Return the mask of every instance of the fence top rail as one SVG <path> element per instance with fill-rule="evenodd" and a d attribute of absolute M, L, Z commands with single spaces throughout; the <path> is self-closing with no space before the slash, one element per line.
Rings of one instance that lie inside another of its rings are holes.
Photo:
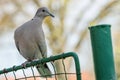
<path fill-rule="evenodd" d="M 23 69 L 27 68 L 38 65 L 39 64 L 43 63 L 52 62 L 53 61 L 54 63 L 55 60 L 64 59 L 68 57 L 72 57 L 74 60 L 75 64 L 76 74 L 77 80 L 81 80 L 80 66 L 79 59 L 76 53 L 74 52 L 66 52 L 68 53 L 63 53 L 58 55 L 47 57 L 49 58 L 44 58 L 39 60 L 33 61 L 29 63 L 28 62 L 24 68 L 22 65 L 17 65 L 19 66 L 14 65 L 13 67 L 2 69 L 4 70 L 0 70 L 0 75 L 3 74 L 10 72 L 12 72 Z"/>
<path fill-rule="evenodd" d="M 27 63 L 26 66 L 26 68 L 33 66 L 35 66 L 42 63 L 45 63 L 53 61 L 60 59 L 63 59 L 67 57 L 73 57 L 73 58 L 75 61 L 76 70 L 76 74 L 79 74 L 80 76 L 80 68 L 79 59 L 76 53 L 74 52 L 66 52 L 68 53 L 64 53 L 54 56 L 53 56 L 46 58 L 35 61 L 30 62 L 32 63 Z M 0 74 L 8 73 L 9 72 L 16 71 L 22 69 L 24 69 L 24 67 L 20 65 L 16 66 L 15 64 L 13 67 L 2 69 L 4 70 L 0 70 Z"/>

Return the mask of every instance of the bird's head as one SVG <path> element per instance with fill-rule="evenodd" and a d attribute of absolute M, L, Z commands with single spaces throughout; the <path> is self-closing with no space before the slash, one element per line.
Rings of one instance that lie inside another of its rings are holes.
<path fill-rule="evenodd" d="M 54 17 L 55 16 L 51 13 L 49 11 L 46 7 L 41 7 L 43 8 L 39 8 L 36 13 L 35 17 L 39 17 L 44 18 L 48 16 Z"/>

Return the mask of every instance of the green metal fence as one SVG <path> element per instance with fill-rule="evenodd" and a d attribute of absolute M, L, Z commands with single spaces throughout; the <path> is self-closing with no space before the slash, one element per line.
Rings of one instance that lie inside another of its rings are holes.
<path fill-rule="evenodd" d="M 4 75 L 4 80 L 9 80 L 9 78 L 7 76 L 8 72 L 9 74 L 11 71 L 14 76 L 14 80 L 27 80 L 27 78 L 31 78 L 32 77 L 33 79 L 31 80 L 36 80 L 36 77 L 43 77 L 41 76 L 36 76 L 34 70 L 33 71 L 33 66 L 35 66 L 42 63 L 45 63 L 53 61 L 54 63 L 57 59 L 58 60 L 62 59 L 62 61 L 64 68 L 64 73 L 58 73 L 56 72 L 54 64 L 52 64 L 54 68 L 54 73 L 56 74 L 50 74 L 55 76 L 54 80 L 57 80 L 56 75 L 63 75 L 63 74 L 67 77 L 64 79 L 68 80 L 67 75 L 71 75 L 69 74 L 74 75 L 76 75 L 76 79 L 79 80 L 81 80 L 80 68 L 79 59 L 76 53 L 72 52 L 67 52 L 69 53 L 64 53 L 59 55 L 53 56 L 46 58 L 36 61 L 34 61 L 30 63 L 26 64 L 26 68 L 25 68 L 22 66 L 21 65 L 10 67 L 12 68 L 8 68 L 1 70 L 0 71 L 0 76 L 3 75 Z M 75 63 L 75 67 L 76 73 L 67 73 L 65 69 L 66 69 L 65 66 L 64 59 L 68 58 L 69 57 L 73 57 Z M 25 69 L 28 69 L 27 68 L 31 68 L 32 74 L 32 76 L 30 76 L 27 77 L 25 73 Z M 18 78 L 17 79 L 16 71 L 19 71 L 17 70 L 22 70 L 24 77 Z M 47 76 L 49 75 L 44 75 L 46 76 L 46 80 L 47 80 Z"/>

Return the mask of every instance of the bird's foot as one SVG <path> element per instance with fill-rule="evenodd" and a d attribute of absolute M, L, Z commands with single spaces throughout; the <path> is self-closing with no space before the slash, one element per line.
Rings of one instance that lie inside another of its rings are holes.
<path fill-rule="evenodd" d="M 33 62 L 36 61 L 40 60 L 38 59 L 34 59 Z M 40 64 L 36 65 L 37 66 Z"/>
<path fill-rule="evenodd" d="M 35 59 L 32 61 L 38 61 L 40 59 Z"/>
<path fill-rule="evenodd" d="M 26 61 L 20 65 L 24 68 L 26 68 L 26 65 L 32 61 Z"/>

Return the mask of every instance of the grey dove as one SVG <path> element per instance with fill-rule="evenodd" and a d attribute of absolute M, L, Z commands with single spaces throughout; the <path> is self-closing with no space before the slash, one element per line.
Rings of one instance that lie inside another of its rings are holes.
<path fill-rule="evenodd" d="M 19 27 L 15 30 L 14 37 L 16 46 L 20 54 L 26 59 L 28 60 L 26 61 L 30 61 L 38 59 L 46 58 L 47 56 L 47 51 L 45 38 L 44 33 L 42 27 L 42 23 L 45 17 L 49 16 L 54 17 L 54 15 L 52 15 L 46 7 L 41 7 L 43 8 L 39 8 L 36 13 L 34 17 L 32 17 L 34 18 L 30 20 Z M 49 78 L 51 74 L 52 74 L 47 64 L 41 64 L 36 67 L 41 76 L 48 75 L 49 75 Z"/>

